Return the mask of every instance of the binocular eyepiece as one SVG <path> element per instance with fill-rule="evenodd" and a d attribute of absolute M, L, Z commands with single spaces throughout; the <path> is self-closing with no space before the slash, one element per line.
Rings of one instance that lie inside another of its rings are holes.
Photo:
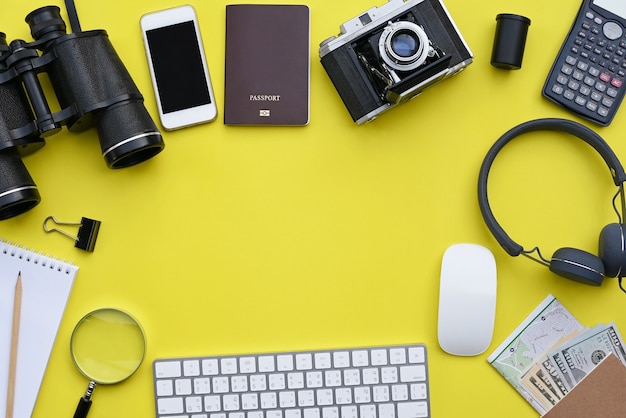
<path fill-rule="evenodd" d="M 0 220 L 16 216 L 36 206 L 40 200 L 40 195 L 21 158 L 45 145 L 43 138 L 59 132 L 64 124 L 72 132 L 82 131 L 93 127 L 97 129 L 102 155 L 108 167 L 114 169 L 128 167 L 149 159 L 161 152 L 164 147 L 162 136 L 143 104 L 143 97 L 112 45 L 105 30 L 78 31 L 66 34 L 66 25 L 57 6 L 46 6 L 33 11 L 26 18 L 35 42 L 29 43 L 18 39 L 8 44 L 4 33 L 0 33 Z M 61 109 L 55 113 L 51 111 L 37 75 L 43 72 L 47 74 Z M 71 24 L 78 26 L 77 17 L 70 14 Z"/>

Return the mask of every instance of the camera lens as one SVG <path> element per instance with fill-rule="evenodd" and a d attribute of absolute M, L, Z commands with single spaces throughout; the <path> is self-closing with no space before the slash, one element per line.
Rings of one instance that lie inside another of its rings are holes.
<path fill-rule="evenodd" d="M 422 65 L 426 61 L 429 51 L 429 40 L 423 29 L 414 23 L 406 21 L 390 22 L 381 34 L 379 41 L 379 53 L 384 62 L 393 69 L 401 71 L 411 71 Z"/>
<path fill-rule="evenodd" d="M 418 51 L 420 46 L 420 42 L 418 38 L 412 32 L 405 30 L 400 31 L 392 35 L 390 42 L 391 48 L 398 56 L 407 58 L 415 55 Z"/>

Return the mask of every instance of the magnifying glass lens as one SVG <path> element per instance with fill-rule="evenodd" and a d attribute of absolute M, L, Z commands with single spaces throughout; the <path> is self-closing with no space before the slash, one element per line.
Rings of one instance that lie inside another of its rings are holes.
<path fill-rule="evenodd" d="M 111 384 L 120 382 L 131 376 L 139 367 L 143 359 L 145 351 L 145 340 L 143 332 L 137 321 L 127 313 L 114 309 L 101 309 L 86 315 L 76 326 L 72 335 L 70 344 L 71 354 L 75 364 L 80 372 L 89 379 L 99 384 Z"/>

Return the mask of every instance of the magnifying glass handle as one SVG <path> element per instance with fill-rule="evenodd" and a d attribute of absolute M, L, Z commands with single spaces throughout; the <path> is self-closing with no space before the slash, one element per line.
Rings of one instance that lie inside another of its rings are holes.
<path fill-rule="evenodd" d="M 79 401 L 77 408 L 74 415 L 74 418 L 83 418 L 87 417 L 88 412 L 91 406 L 92 402 L 91 400 L 86 400 L 85 398 L 81 398 Z"/>
<path fill-rule="evenodd" d="M 80 399 L 75 412 L 74 418 L 86 418 L 92 403 L 91 397 L 95 388 L 96 384 L 95 382 L 91 381 L 86 391 L 84 396 Z"/>

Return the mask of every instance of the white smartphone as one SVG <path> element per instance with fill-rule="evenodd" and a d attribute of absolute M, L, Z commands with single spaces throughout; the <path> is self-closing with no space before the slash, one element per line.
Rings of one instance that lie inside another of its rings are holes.
<path fill-rule="evenodd" d="M 190 4 L 178 7 L 149 13 L 141 17 L 140 22 L 160 119 L 164 129 L 171 130 L 212 121 L 218 114 L 195 9 Z"/>

